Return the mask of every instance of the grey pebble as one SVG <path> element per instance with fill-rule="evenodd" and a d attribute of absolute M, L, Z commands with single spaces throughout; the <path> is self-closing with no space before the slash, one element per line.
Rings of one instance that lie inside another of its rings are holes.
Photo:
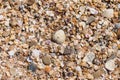
<path fill-rule="evenodd" d="M 94 16 L 90 16 L 87 20 L 86 24 L 89 24 L 95 21 L 95 17 Z"/>
<path fill-rule="evenodd" d="M 68 45 L 65 49 L 63 54 L 66 55 L 68 55 L 74 53 L 74 48 L 69 46 Z"/>
<path fill-rule="evenodd" d="M 117 29 L 120 28 L 120 23 L 116 23 L 115 26 Z"/>
<path fill-rule="evenodd" d="M 37 68 L 37 66 L 33 63 L 31 62 L 28 66 L 28 70 L 32 70 L 30 71 L 35 72 Z"/>

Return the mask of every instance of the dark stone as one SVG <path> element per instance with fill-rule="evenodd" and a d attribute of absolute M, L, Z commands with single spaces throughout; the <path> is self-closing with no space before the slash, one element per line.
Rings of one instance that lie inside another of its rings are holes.
<path fill-rule="evenodd" d="M 74 75 L 73 72 L 69 72 L 68 71 L 67 76 L 72 77 Z"/>
<path fill-rule="evenodd" d="M 30 71 L 35 72 L 37 68 L 37 67 L 34 63 L 30 63 L 28 66 L 28 70 L 32 70 Z"/>

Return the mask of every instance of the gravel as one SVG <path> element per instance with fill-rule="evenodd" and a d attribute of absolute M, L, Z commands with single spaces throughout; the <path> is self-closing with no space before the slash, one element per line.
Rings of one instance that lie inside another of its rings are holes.
<path fill-rule="evenodd" d="M 74 49 L 73 47 L 68 46 L 64 49 L 64 53 L 62 54 L 67 55 L 73 54 L 75 50 Z"/>

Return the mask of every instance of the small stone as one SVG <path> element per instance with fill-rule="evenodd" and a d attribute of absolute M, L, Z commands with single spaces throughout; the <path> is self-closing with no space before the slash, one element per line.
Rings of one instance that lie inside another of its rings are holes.
<path fill-rule="evenodd" d="M 64 42 L 65 42 L 66 37 L 64 31 L 62 30 L 58 30 L 58 32 L 57 30 L 53 36 L 53 40 L 57 43 L 62 44 Z"/>
<path fill-rule="evenodd" d="M 120 23 L 116 23 L 115 26 L 118 30 L 120 27 Z"/>
<path fill-rule="evenodd" d="M 96 9 L 89 7 L 88 8 L 91 14 L 98 14 L 98 11 Z"/>
<path fill-rule="evenodd" d="M 67 75 L 69 77 L 71 77 L 75 74 L 72 72 L 68 72 Z"/>
<path fill-rule="evenodd" d="M 92 63 L 95 57 L 95 54 L 92 52 L 88 52 L 90 53 L 87 53 L 85 57 L 84 56 L 83 61 L 87 62 L 88 63 Z"/>
<path fill-rule="evenodd" d="M 86 8 L 86 6 L 82 6 L 79 8 L 81 13 L 85 13 L 84 12 Z"/>
<path fill-rule="evenodd" d="M 35 72 L 37 68 L 37 67 L 34 63 L 30 63 L 28 66 L 28 70 L 32 70 L 30 71 Z"/>
<path fill-rule="evenodd" d="M 102 16 L 108 18 L 112 18 L 114 15 L 114 10 L 112 9 L 107 9 L 103 11 Z"/>
<path fill-rule="evenodd" d="M 49 66 L 45 66 L 45 72 L 49 73 L 51 71 L 51 67 Z"/>
<path fill-rule="evenodd" d="M 74 48 L 69 46 L 68 45 L 65 49 L 63 54 L 66 55 L 68 55 L 74 53 Z"/>
<path fill-rule="evenodd" d="M 105 61 L 108 61 L 112 59 L 115 59 L 116 58 L 116 54 L 111 54 L 109 58 L 108 56 L 108 59 Z"/>
<path fill-rule="evenodd" d="M 46 11 L 46 14 L 50 16 L 54 16 L 54 15 L 53 11 Z"/>
<path fill-rule="evenodd" d="M 36 57 L 34 58 L 39 58 L 40 52 L 39 50 L 35 49 L 33 50 L 32 51 L 32 56 Z"/>
<path fill-rule="evenodd" d="M 108 61 L 105 63 L 105 68 L 111 71 L 112 71 L 116 68 L 115 61 L 116 60 L 112 59 Z"/>
<path fill-rule="evenodd" d="M 14 56 L 15 52 L 16 51 L 12 50 L 8 52 L 8 53 L 10 57 Z"/>
<path fill-rule="evenodd" d="M 42 58 L 42 62 L 46 65 L 50 65 L 51 61 L 50 57 L 49 56 L 45 56 Z"/>
<path fill-rule="evenodd" d="M 94 16 L 90 16 L 87 20 L 86 24 L 89 24 L 95 21 L 95 17 Z"/>
<path fill-rule="evenodd" d="M 99 78 L 104 72 L 104 70 L 102 69 L 99 70 L 94 72 L 93 75 L 95 79 Z"/>

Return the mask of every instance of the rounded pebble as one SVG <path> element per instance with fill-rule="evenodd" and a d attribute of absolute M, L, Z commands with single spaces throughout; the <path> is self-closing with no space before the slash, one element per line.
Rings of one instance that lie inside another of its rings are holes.
<path fill-rule="evenodd" d="M 42 58 L 42 62 L 46 65 L 50 65 L 51 61 L 50 57 L 49 56 L 45 56 Z"/>
<path fill-rule="evenodd" d="M 64 31 L 62 30 L 58 30 L 58 32 L 57 30 L 53 36 L 53 40 L 57 43 L 61 44 L 61 43 L 65 42 L 66 37 Z"/>

